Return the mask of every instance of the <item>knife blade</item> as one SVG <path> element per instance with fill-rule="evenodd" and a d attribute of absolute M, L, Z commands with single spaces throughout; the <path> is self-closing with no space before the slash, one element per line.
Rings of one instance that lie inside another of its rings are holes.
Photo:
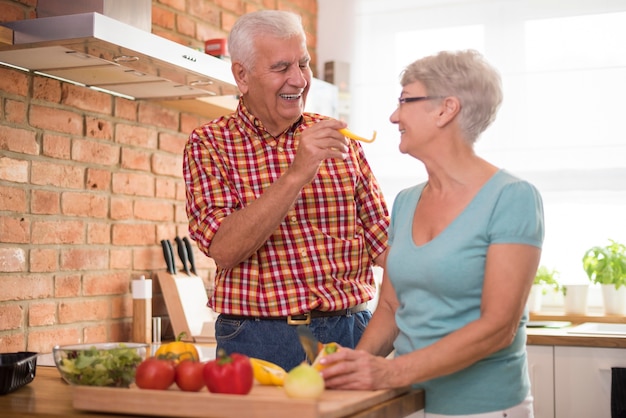
<path fill-rule="evenodd" d="M 188 237 L 183 237 L 183 241 L 185 245 L 190 265 L 190 270 L 194 275 L 198 275 L 197 274 L 195 263 L 195 260 L 192 246 L 190 241 Z"/>
<path fill-rule="evenodd" d="M 185 270 L 186 275 L 191 275 L 187 261 L 188 260 L 188 256 L 186 248 L 180 237 L 176 236 L 175 239 L 176 244 L 179 257 L 181 259 L 184 271 Z"/>
<path fill-rule="evenodd" d="M 171 241 L 167 238 L 165 241 L 168 249 L 169 257 L 171 260 L 171 274 L 175 275 L 177 272 L 176 266 L 175 264 L 175 260 L 173 248 Z"/>
<path fill-rule="evenodd" d="M 176 273 L 176 272 L 173 266 L 173 260 L 169 249 L 166 240 L 160 240 L 161 244 L 165 261 L 167 267 L 167 271 L 172 275 Z"/>
<path fill-rule="evenodd" d="M 310 329 L 305 325 L 297 325 L 297 331 L 300 342 L 307 356 L 309 363 L 312 364 L 318 356 L 320 350 L 323 345 L 317 340 Z"/>

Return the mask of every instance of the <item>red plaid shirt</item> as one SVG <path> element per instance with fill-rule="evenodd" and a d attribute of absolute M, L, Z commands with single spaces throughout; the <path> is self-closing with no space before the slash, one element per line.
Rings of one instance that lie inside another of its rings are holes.
<path fill-rule="evenodd" d="M 365 158 L 361 145 L 351 140 L 349 157 L 342 161 L 330 159 L 322 163 L 315 179 L 303 188 L 299 197 L 278 228 L 255 254 L 232 269 L 217 268 L 214 294 L 209 299 L 209 305 L 219 313 L 262 317 L 294 315 L 316 309 L 331 311 L 348 308 L 372 299 L 375 291 L 371 266 L 373 260 L 386 249 L 389 215 L 379 187 Z M 300 121 L 276 138 L 265 131 L 260 120 L 251 115 L 241 101 L 237 111 L 198 128 L 192 132 L 185 150 L 183 170 L 187 191 L 187 208 L 190 235 L 206 255 L 213 237 L 225 217 L 257 199 L 290 165 L 295 155 L 301 131 L 326 117 L 315 114 L 304 114 Z"/>

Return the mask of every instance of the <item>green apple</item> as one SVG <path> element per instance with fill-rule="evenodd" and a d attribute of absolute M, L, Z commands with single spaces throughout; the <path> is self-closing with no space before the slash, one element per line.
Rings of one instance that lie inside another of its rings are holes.
<path fill-rule="evenodd" d="M 292 398 L 309 399 L 316 399 L 320 397 L 324 391 L 325 387 L 324 380 L 319 371 L 312 366 L 306 363 L 302 363 L 289 371 L 284 381 L 284 388 L 288 396 Z"/>

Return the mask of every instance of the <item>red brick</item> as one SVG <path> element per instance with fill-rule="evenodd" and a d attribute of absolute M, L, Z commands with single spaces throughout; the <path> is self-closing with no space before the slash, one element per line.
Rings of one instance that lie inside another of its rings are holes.
<path fill-rule="evenodd" d="M 133 148 L 129 148 L 125 147 L 121 149 L 121 167 L 127 169 L 146 171 L 149 172 L 150 170 L 150 157 L 151 153 L 144 150 Z"/>
<path fill-rule="evenodd" d="M 9 301 L 28 300 L 50 298 L 53 293 L 53 279 L 46 275 L 39 275 L 31 274 L 29 275 L 12 275 L 0 277 L 0 301 Z M 4 250 L 0 248 L 0 266 L 2 266 L 2 254 Z M 8 270 L 1 270 L 4 272 L 8 272 Z"/>
<path fill-rule="evenodd" d="M 51 352 L 53 347 L 56 345 L 65 345 L 81 343 L 81 332 L 79 327 L 47 327 L 40 329 L 35 329 L 30 331 L 28 337 L 28 345 L 27 349 L 30 351 L 45 353 Z"/>
<path fill-rule="evenodd" d="M 24 311 L 22 307 L 18 304 L 8 304 L 4 305 L 0 305 L 0 330 L 4 331 L 16 329 L 20 329 L 24 323 Z"/>
<path fill-rule="evenodd" d="M 196 37 L 196 25 L 195 21 L 188 16 L 184 15 L 176 15 L 176 28 L 179 33 L 191 37 Z"/>
<path fill-rule="evenodd" d="M 61 203 L 62 211 L 63 215 L 74 216 L 96 218 L 106 218 L 108 213 L 108 199 L 106 196 L 82 192 L 63 192 Z"/>
<path fill-rule="evenodd" d="M 87 243 L 92 244 L 110 244 L 110 235 L 111 227 L 109 223 L 88 223 L 87 239 Z"/>
<path fill-rule="evenodd" d="M 19 124 L 25 124 L 26 122 L 27 107 L 24 102 L 11 100 L 7 100 L 5 107 L 5 119 L 9 122 Z"/>
<path fill-rule="evenodd" d="M 109 304 L 107 300 L 103 299 L 86 298 L 82 298 L 79 300 L 64 300 L 59 304 L 58 311 L 59 323 L 63 324 L 67 324 L 86 321 L 90 321 L 103 320 L 107 318 L 109 314 Z"/>
<path fill-rule="evenodd" d="M 54 249 L 30 249 L 30 272 L 54 272 L 58 270 L 58 261 L 59 255 L 58 250 Z"/>
<path fill-rule="evenodd" d="M 221 12 L 219 8 L 212 2 L 206 2 L 193 1 L 187 3 L 188 9 L 188 14 L 192 16 L 196 16 L 201 17 L 204 23 L 218 27 L 220 26 L 220 16 Z"/>
<path fill-rule="evenodd" d="M 120 150 L 120 146 L 111 144 L 82 140 L 73 140 L 72 155 L 72 160 L 94 164 L 111 166 L 116 164 L 119 162 Z"/>
<path fill-rule="evenodd" d="M 7 157 L 0 156 L 0 180 L 4 180 L 13 182 L 26 183 L 28 182 L 28 176 L 29 162 L 24 160 L 18 160 Z"/>
<path fill-rule="evenodd" d="M 175 29 L 175 14 L 171 11 L 162 8 L 157 6 L 152 6 L 152 25 L 156 25 L 163 28 L 171 30 Z"/>
<path fill-rule="evenodd" d="M 138 115 L 138 121 L 143 124 L 150 126 L 154 126 L 178 131 L 179 127 L 179 112 L 172 109 L 166 108 L 150 102 L 142 102 L 139 104 Z"/>
<path fill-rule="evenodd" d="M 68 165 L 56 164 L 47 162 L 33 161 L 31 169 L 31 183 L 38 185 L 50 185 L 61 188 L 82 189 L 84 184 L 84 169 L 80 167 Z"/>
<path fill-rule="evenodd" d="M 36 189 L 31 191 L 31 212 L 34 214 L 46 214 L 51 215 L 60 213 L 60 193 L 52 191 Z"/>
<path fill-rule="evenodd" d="M 177 230 L 175 225 L 171 223 L 161 223 L 156 225 L 156 232 L 157 242 L 160 242 L 161 239 L 171 239 L 177 235 Z"/>
<path fill-rule="evenodd" d="M 166 133 L 159 133 L 159 149 L 170 152 L 177 155 L 182 156 L 186 144 L 188 140 L 188 135 L 180 134 L 175 135 Z"/>
<path fill-rule="evenodd" d="M 133 266 L 136 270 L 149 271 L 164 271 L 166 267 L 161 246 L 158 246 L 141 248 L 133 251 Z M 175 237 L 174 233 L 171 234 L 163 235 L 161 236 L 166 238 Z M 155 281 L 153 281 L 153 294 L 154 292 Z"/>
<path fill-rule="evenodd" d="M 152 149 L 156 149 L 158 143 L 157 136 L 157 132 L 155 129 L 147 127 L 133 125 L 117 124 L 115 132 L 115 141 L 120 144 L 130 145 L 140 147 Z"/>
<path fill-rule="evenodd" d="M 25 244 L 29 242 L 30 228 L 30 220 L 22 217 L 11 217 L 2 215 L 0 218 L 0 235 L 3 243 L 18 243 Z M 3 271 L 1 267 L 0 271 Z"/>
<path fill-rule="evenodd" d="M 109 263 L 108 256 L 108 252 L 98 248 L 77 248 L 75 249 L 63 249 L 61 252 L 61 258 L 60 269 L 64 271 L 79 270 L 104 270 L 108 268 Z"/>
<path fill-rule="evenodd" d="M 113 140 L 113 127 L 111 122 L 100 118 L 92 117 L 85 117 L 86 131 L 86 136 L 93 138 L 107 140 Z"/>
<path fill-rule="evenodd" d="M 90 190 L 99 191 L 106 191 L 110 190 L 111 180 L 111 173 L 108 171 L 95 168 L 88 168 L 87 171 L 86 187 Z"/>
<path fill-rule="evenodd" d="M 132 200 L 125 198 L 121 198 L 111 197 L 111 209 L 110 218 L 114 220 L 125 220 L 132 219 L 133 209 L 133 204 Z"/>
<path fill-rule="evenodd" d="M 174 210 L 172 204 L 168 202 L 162 202 L 142 200 L 135 201 L 134 210 L 134 218 L 140 220 L 146 220 L 164 222 L 171 222 L 174 218 Z"/>
<path fill-rule="evenodd" d="M 120 273 L 92 274 L 85 274 L 83 278 L 83 295 L 87 296 L 116 295 L 128 293 L 130 289 L 130 279 L 127 272 Z"/>
<path fill-rule="evenodd" d="M 132 253 L 138 250 L 131 251 L 124 249 L 117 250 L 115 249 L 111 249 L 110 254 L 110 268 L 116 270 L 128 270 L 133 269 L 132 257 Z"/>
<path fill-rule="evenodd" d="M 182 178 L 182 153 L 180 156 L 176 156 L 165 154 L 154 154 L 152 157 L 152 169 L 153 173 L 161 175 L 168 175 L 174 177 L 178 177 Z"/>
<path fill-rule="evenodd" d="M 213 4 L 220 7 L 225 9 L 238 15 L 243 15 L 245 12 L 243 1 L 239 0 L 213 0 Z"/>
<path fill-rule="evenodd" d="M 129 294 L 116 297 L 112 298 L 111 303 L 111 317 L 115 319 L 119 319 L 132 317 L 133 312 L 132 309 L 133 303 L 132 298 Z"/>
<path fill-rule="evenodd" d="M 155 197 L 161 198 L 172 199 L 176 197 L 176 186 L 178 181 L 168 178 L 156 178 L 156 190 Z"/>
<path fill-rule="evenodd" d="M 174 222 L 187 224 L 188 222 L 188 218 L 186 212 L 185 205 L 186 204 L 182 203 L 180 204 L 176 204 L 174 208 L 175 214 L 174 218 Z"/>
<path fill-rule="evenodd" d="M 50 157 L 59 159 L 68 160 L 71 158 L 71 139 L 66 136 L 44 133 L 43 138 L 42 144 L 43 150 L 43 154 Z"/>
<path fill-rule="evenodd" d="M 154 180 L 152 176 L 148 174 L 122 173 L 113 173 L 112 184 L 112 191 L 117 194 L 121 194 L 143 196 L 154 196 Z"/>
<path fill-rule="evenodd" d="M 228 33 L 222 30 L 217 27 L 204 24 L 205 23 L 201 21 L 196 23 L 196 38 L 201 41 L 201 42 L 204 47 L 204 41 L 211 39 L 215 39 L 226 38 L 228 37 Z M 195 127 L 200 125 L 196 125 Z"/>
<path fill-rule="evenodd" d="M 35 99 L 43 100 L 54 103 L 61 103 L 62 94 L 61 81 L 47 77 L 39 76 L 33 76 L 33 93 L 32 98 Z"/>
<path fill-rule="evenodd" d="M 84 232 L 85 226 L 83 221 L 64 221 L 60 220 L 42 221 L 37 220 L 32 222 L 32 244 L 80 244 L 84 243 Z"/>
<path fill-rule="evenodd" d="M 24 97 L 28 95 L 28 75 L 21 71 L 4 67 L 0 67 L 0 90 L 6 95 L 12 94 Z M 4 17 L 3 13 L 0 13 L 0 15 Z M 6 22 L 11 20 L 2 20 Z"/>
<path fill-rule="evenodd" d="M 109 329 L 108 331 L 109 337 L 111 341 L 129 341 L 131 337 L 132 331 L 132 325 L 129 320 L 125 322 L 114 322 L 109 325 Z"/>
<path fill-rule="evenodd" d="M 113 107 L 113 96 L 107 93 L 100 92 L 89 88 L 66 83 L 63 83 L 61 87 L 62 89 L 62 103 L 71 106 L 88 111 L 111 115 Z"/>
<path fill-rule="evenodd" d="M 33 326 L 37 326 L 54 325 L 56 322 L 56 303 L 52 302 L 40 302 L 36 303 L 31 303 L 29 307 L 28 318 L 28 324 L 31 328 Z"/>
<path fill-rule="evenodd" d="M 138 103 L 135 101 L 119 97 L 115 97 L 114 106 L 114 115 L 117 117 L 132 121 L 137 121 L 137 113 Z"/>
<path fill-rule="evenodd" d="M 151 224 L 141 224 L 135 223 L 133 224 L 114 224 L 112 227 L 112 244 L 117 246 L 140 245 L 149 245 L 155 243 L 155 227 Z"/>
<path fill-rule="evenodd" d="M 184 0 L 158 0 L 158 3 L 160 3 L 169 7 L 172 8 L 176 9 L 180 11 L 185 11 L 186 9 L 186 1 Z"/>
<path fill-rule="evenodd" d="M 62 298 L 65 297 L 76 297 L 81 295 L 81 276 L 78 274 L 71 274 L 67 275 L 62 275 L 54 277 L 54 297 Z"/>
<path fill-rule="evenodd" d="M 26 190 L 14 187 L 0 185 L 0 211 L 6 211 L 19 212 L 21 213 L 26 212 L 27 208 L 26 195 Z"/>
<path fill-rule="evenodd" d="M 30 109 L 29 118 L 30 124 L 35 127 L 47 130 L 77 135 L 81 135 L 83 131 L 83 119 L 81 115 L 70 111 L 45 107 L 42 106 L 32 105 Z"/>
<path fill-rule="evenodd" d="M 180 121 L 181 125 L 180 131 L 181 131 L 186 143 L 191 132 L 201 125 L 206 122 L 205 118 L 202 118 L 196 115 L 185 113 L 181 113 Z M 161 149 L 167 150 L 162 140 L 160 144 Z M 163 134 L 160 136 L 163 137 Z"/>
<path fill-rule="evenodd" d="M 96 324 L 98 325 L 86 326 L 83 331 L 84 333 L 84 343 L 96 343 L 110 341 L 126 341 L 124 340 L 110 339 L 107 335 L 107 326 L 103 324 Z"/>
<path fill-rule="evenodd" d="M 230 32 L 232 28 L 237 20 L 239 16 L 229 13 L 223 12 L 221 18 L 221 24 L 220 26 L 223 31 Z M 252 11 L 259 10 L 255 7 L 252 7 L 252 9 L 249 9 L 249 5 L 247 5 L 246 10 L 247 13 Z"/>
<path fill-rule="evenodd" d="M 21 332 L 17 334 L 6 335 L 0 336 L 0 346 L 3 352 L 12 352 L 25 351 L 26 347 L 25 334 Z"/>

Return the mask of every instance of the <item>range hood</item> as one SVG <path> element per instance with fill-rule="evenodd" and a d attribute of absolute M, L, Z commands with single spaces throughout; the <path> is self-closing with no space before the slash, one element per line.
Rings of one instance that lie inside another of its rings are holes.
<path fill-rule="evenodd" d="M 100 90 L 131 99 L 174 100 L 216 97 L 229 103 L 225 107 L 232 107 L 239 93 L 230 70 L 230 63 L 177 43 L 96 12 L 89 12 L 16 21 L 1 24 L 13 31 L 12 44 L 0 44 L 0 63 L 28 71 Z"/>

